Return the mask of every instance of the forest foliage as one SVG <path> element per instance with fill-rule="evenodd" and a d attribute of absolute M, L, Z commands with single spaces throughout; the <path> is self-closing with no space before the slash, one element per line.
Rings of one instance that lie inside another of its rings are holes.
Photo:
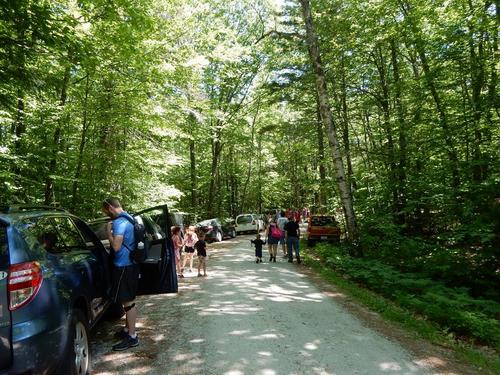
<path fill-rule="evenodd" d="M 261 212 L 270 207 L 311 207 L 312 211 L 333 213 L 345 224 L 327 129 L 322 121 L 301 8 L 306 1 L 225 0 L 81 0 L 2 1 L 0 19 L 0 204 L 29 203 L 59 205 L 89 219 L 99 213 L 99 202 L 108 195 L 119 196 L 128 208 L 135 209 L 166 201 L 179 210 L 197 213 L 200 218 L 233 216 L 244 211 Z M 422 273 L 430 280 L 461 288 L 469 296 L 499 300 L 500 240 L 500 176 L 499 172 L 500 100 L 498 87 L 500 11 L 499 0 L 379 0 L 361 1 L 318 0 L 311 3 L 332 114 L 365 256 L 403 272 Z"/>

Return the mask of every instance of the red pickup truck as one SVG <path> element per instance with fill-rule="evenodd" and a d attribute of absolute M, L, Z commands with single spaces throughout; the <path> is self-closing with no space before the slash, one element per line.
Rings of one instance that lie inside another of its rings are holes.
<path fill-rule="evenodd" d="M 308 246 L 313 246 L 318 241 L 340 242 L 340 229 L 336 220 L 334 216 L 328 215 L 311 215 L 308 221 L 307 236 Z"/>

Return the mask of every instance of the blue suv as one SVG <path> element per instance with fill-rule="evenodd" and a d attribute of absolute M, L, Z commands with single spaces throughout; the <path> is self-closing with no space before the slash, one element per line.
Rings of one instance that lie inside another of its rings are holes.
<path fill-rule="evenodd" d="M 89 226 L 77 217 L 61 209 L 38 207 L 19 206 L 2 209 L 0 213 L 0 374 L 88 374 L 90 370 L 89 331 L 113 304 L 109 298 L 111 259 L 109 252 Z M 139 280 L 141 294 L 177 292 L 177 281 L 168 219 L 160 239 L 156 235 L 154 258 L 150 256 L 147 263 L 140 265 L 141 273 L 149 275 Z M 151 212 L 160 212 L 168 218 L 167 206 L 160 206 L 133 215 L 139 218 Z"/>

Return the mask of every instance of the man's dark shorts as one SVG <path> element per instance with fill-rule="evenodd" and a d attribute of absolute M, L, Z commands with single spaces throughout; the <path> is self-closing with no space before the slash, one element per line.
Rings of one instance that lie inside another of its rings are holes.
<path fill-rule="evenodd" d="M 112 282 L 111 297 L 114 302 L 119 302 L 119 303 L 132 301 L 136 298 L 139 273 L 139 267 L 136 265 L 129 265 L 131 266 L 119 267 L 113 266 L 112 277 Z"/>

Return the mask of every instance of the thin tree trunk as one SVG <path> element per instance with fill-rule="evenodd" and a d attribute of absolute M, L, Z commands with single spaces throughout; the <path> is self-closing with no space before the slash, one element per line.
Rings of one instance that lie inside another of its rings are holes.
<path fill-rule="evenodd" d="M 347 89 L 346 74 L 344 64 L 344 60 L 342 57 L 341 84 L 341 102 L 342 124 L 342 132 L 344 147 L 344 153 L 346 158 L 347 166 L 347 171 L 348 179 L 351 189 L 355 190 L 357 188 L 356 183 L 353 176 L 353 171 L 350 148 L 349 125 L 348 109 L 347 100 Z"/>
<path fill-rule="evenodd" d="M 213 137 L 212 142 L 212 156 L 211 169 L 209 190 L 207 206 L 207 213 L 210 218 L 214 215 L 214 200 L 216 195 L 217 187 L 217 179 L 219 164 L 220 157 L 222 149 L 222 144 L 220 140 L 220 130 L 216 130 Z M 216 121 L 219 122 L 219 120 Z"/>
<path fill-rule="evenodd" d="M 401 97 L 401 84 L 397 54 L 397 46 L 395 40 L 391 38 L 391 56 L 394 84 L 395 105 L 397 114 L 398 134 L 399 138 L 398 163 L 397 169 L 398 191 L 397 204 L 398 220 L 399 224 L 403 224 L 407 221 L 404 212 L 406 206 L 406 169 L 407 151 L 406 128 L 404 117 L 404 112 Z"/>
<path fill-rule="evenodd" d="M 258 140 L 258 195 L 257 200 L 259 213 L 262 213 L 263 206 L 262 191 L 262 138 L 262 134 L 260 131 L 257 138 Z"/>
<path fill-rule="evenodd" d="M 347 225 L 347 239 L 353 243 L 358 244 L 359 236 L 353 204 L 350 186 L 346 180 L 343 162 L 337 135 L 335 129 L 334 122 L 328 97 L 328 93 L 325 76 L 322 65 L 318 39 L 313 22 L 309 0 L 300 0 L 307 38 L 306 40 L 311 62 L 316 78 L 316 87 L 320 105 L 320 112 L 323 121 L 328 130 L 328 135 L 332 148 L 332 154 L 334 161 L 336 173 L 337 184 L 342 202 Z M 362 252 L 360 246 L 354 246 L 353 256 L 362 256 Z"/>
<path fill-rule="evenodd" d="M 398 216 L 398 199 L 397 178 L 395 151 L 393 132 L 391 124 L 390 97 L 390 93 L 385 60 L 382 51 L 380 44 L 376 48 L 376 50 L 373 54 L 373 60 L 379 74 L 381 93 L 379 101 L 382 108 L 383 120 L 383 127 L 385 131 L 387 139 L 387 143 L 386 147 L 387 151 L 389 174 L 388 172 L 389 183 L 389 187 L 392 197 L 392 202 L 393 212 Z"/>
<path fill-rule="evenodd" d="M 87 74 L 86 81 L 85 90 L 84 107 L 82 123 L 82 130 L 80 140 L 79 151 L 78 156 L 77 165 L 72 186 L 72 201 L 71 206 L 74 210 L 76 208 L 78 189 L 78 182 L 81 176 L 81 172 L 83 164 L 83 154 L 85 149 L 87 137 L 87 131 L 90 126 L 91 122 L 88 118 L 88 97 L 90 88 L 89 81 L 89 77 Z"/>
<path fill-rule="evenodd" d="M 56 171 L 57 165 L 57 156 L 60 149 L 61 135 L 63 123 L 63 118 L 62 114 L 60 114 L 54 134 L 53 141 L 52 157 L 49 162 L 48 175 L 46 179 L 45 186 L 45 204 L 49 204 L 53 203 L 54 197 L 54 181 L 53 176 Z M 62 113 L 64 111 L 64 107 L 67 99 L 67 90 L 69 82 L 70 74 L 70 66 L 68 65 L 65 69 L 61 90 L 60 96 L 59 109 Z"/>
<path fill-rule="evenodd" d="M 191 201 L 191 208 L 194 212 L 197 208 L 198 204 L 197 188 L 196 171 L 196 153 L 194 135 L 194 125 L 196 120 L 193 115 L 189 119 L 191 137 L 189 141 L 190 168 L 190 179 Z"/>
<path fill-rule="evenodd" d="M 251 178 L 252 170 L 253 158 L 250 156 L 248 159 L 247 175 L 243 186 L 241 198 L 241 206 L 243 210 L 247 199 L 247 189 Z M 257 118 L 259 113 L 260 105 L 260 97 L 259 97 L 255 114 L 254 114 L 251 125 L 251 143 L 253 149 L 255 137 L 255 127 Z M 252 155 L 252 153 L 249 154 Z"/>
<path fill-rule="evenodd" d="M 408 10 L 409 6 L 400 0 L 401 9 L 408 20 L 412 29 L 415 47 L 423 69 L 425 82 L 431 94 L 438 114 L 439 122 L 446 147 L 447 155 L 451 165 L 452 179 L 452 186 L 457 189 L 460 185 L 460 177 L 458 163 L 458 157 L 448 123 L 448 118 L 444 104 L 438 91 L 435 83 L 435 79 L 425 52 L 423 41 L 420 35 L 420 31 L 417 24 L 413 19 Z"/>
<path fill-rule="evenodd" d="M 326 186 L 326 169 L 324 164 L 325 162 L 324 132 L 323 123 L 321 119 L 320 106 L 319 100 L 316 95 L 317 107 L 317 118 L 316 125 L 318 145 L 318 159 L 320 179 L 319 204 L 320 212 L 324 213 L 323 212 L 326 206 L 326 194 L 325 190 Z"/>

